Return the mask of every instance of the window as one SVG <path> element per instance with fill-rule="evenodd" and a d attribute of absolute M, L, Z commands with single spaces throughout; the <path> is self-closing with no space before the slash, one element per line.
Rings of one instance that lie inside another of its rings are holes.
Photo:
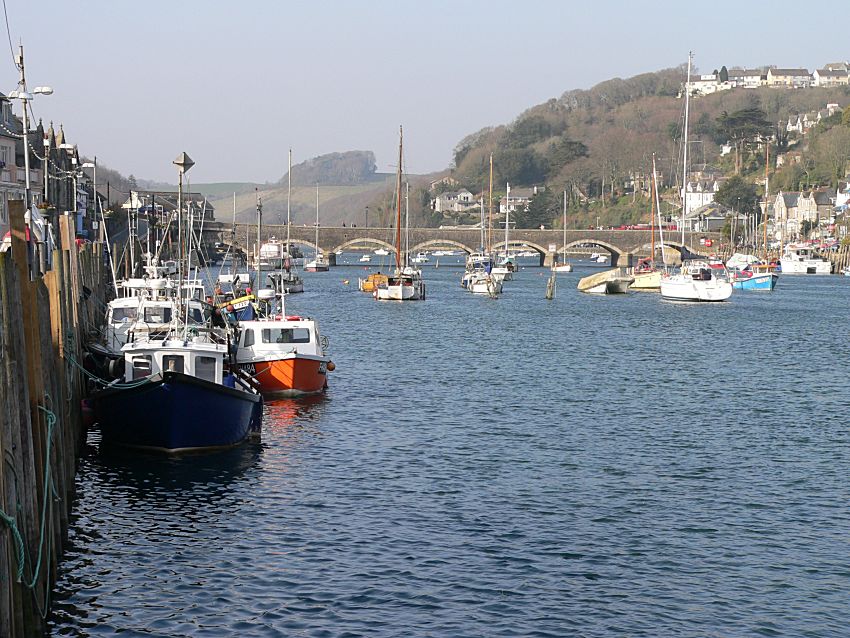
<path fill-rule="evenodd" d="M 132 380 L 138 380 L 150 376 L 151 372 L 151 357 L 148 355 L 133 358 L 133 373 Z"/>
<path fill-rule="evenodd" d="M 144 321 L 147 323 L 168 323 L 171 321 L 172 313 L 172 309 L 169 307 L 146 307 L 144 310 Z"/>
<path fill-rule="evenodd" d="M 274 329 L 263 329 L 262 334 L 263 343 L 310 343 L 310 331 L 305 328 L 295 328 L 291 329 L 283 328 L 276 328 Z"/>
<path fill-rule="evenodd" d="M 122 308 L 118 307 L 113 309 L 112 321 L 116 323 L 123 322 L 125 319 L 130 320 L 135 320 L 137 316 L 137 308 Z"/>
<path fill-rule="evenodd" d="M 195 375 L 197 378 L 213 382 L 216 382 L 216 358 L 207 356 L 197 356 L 195 359 Z"/>
<path fill-rule="evenodd" d="M 9 147 L 4 145 L 0 147 L 0 162 L 2 162 L 3 166 L 9 166 Z"/>
<path fill-rule="evenodd" d="M 162 366 L 163 372 L 177 372 L 182 373 L 184 370 L 184 360 L 182 355 L 164 355 L 162 358 Z"/>
<path fill-rule="evenodd" d="M 250 329 L 246 329 L 244 333 L 243 342 L 243 346 L 248 347 L 253 346 L 255 342 L 254 331 Z"/>
<path fill-rule="evenodd" d="M 194 324 L 203 324 L 204 321 L 202 309 L 192 307 L 189 311 L 189 323 Z"/>

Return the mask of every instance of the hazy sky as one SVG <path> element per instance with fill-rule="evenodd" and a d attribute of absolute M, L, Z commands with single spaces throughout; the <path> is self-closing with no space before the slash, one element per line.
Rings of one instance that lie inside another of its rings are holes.
<path fill-rule="evenodd" d="M 697 66 L 705 72 L 727 65 L 817 68 L 825 63 L 850 58 L 844 25 L 846 3 L 829 0 L 806 7 L 798 2 L 682 2 L 499 0 L 224 1 L 214 0 L 5 0 L 13 45 L 24 44 L 28 86 L 51 85 L 55 95 L 38 97 L 33 106 L 36 117 L 63 123 L 70 142 L 77 143 L 81 152 L 127 175 L 176 182 L 172 160 L 184 150 L 197 162 L 189 175 L 192 181 L 276 181 L 286 172 L 287 148 L 292 147 L 295 163 L 323 153 L 350 150 L 374 150 L 379 171 L 394 171 L 398 124 L 405 125 L 405 168 L 415 174 L 447 168 L 457 141 L 482 127 L 510 122 L 525 109 L 574 88 L 588 88 L 601 81 L 679 65 L 693 49 Z M 0 47 L 0 92 L 15 89 L 17 74 L 5 44 Z"/>

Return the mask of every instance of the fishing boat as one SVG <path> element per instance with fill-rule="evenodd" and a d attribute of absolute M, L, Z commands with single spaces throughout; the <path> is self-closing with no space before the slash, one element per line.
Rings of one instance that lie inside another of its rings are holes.
<path fill-rule="evenodd" d="M 410 261 L 413 264 L 422 264 L 429 263 L 429 258 L 427 252 L 418 252 L 417 255 L 411 258 Z"/>
<path fill-rule="evenodd" d="M 561 262 L 556 262 L 552 268 L 552 272 L 572 272 L 573 268 L 569 262 L 566 255 L 567 233 L 567 191 L 564 189 L 563 196 L 563 222 L 562 220 L 563 232 L 562 257 Z"/>
<path fill-rule="evenodd" d="M 124 367 L 122 377 L 92 395 L 91 401 L 104 443 L 169 452 L 180 452 L 233 446 L 243 441 L 252 433 L 259 434 L 262 416 L 262 399 L 245 374 L 231 364 L 231 351 L 228 341 L 233 332 L 226 327 L 223 336 L 206 323 L 195 325 L 186 320 L 191 300 L 191 288 L 186 293 L 179 288 L 189 280 L 180 276 L 176 296 L 180 318 L 168 325 L 166 334 L 147 332 L 127 342 L 122 348 Z M 175 163 L 180 167 L 177 214 L 183 215 L 182 189 L 183 172 L 194 164 L 184 152 Z M 182 245 L 178 248 L 181 255 L 189 255 L 185 270 L 191 271 L 191 244 L 184 254 Z M 184 265 L 181 258 L 177 263 L 181 272 Z"/>
<path fill-rule="evenodd" d="M 319 248 L 319 188 L 317 183 L 316 188 L 316 211 L 315 234 L 315 242 L 316 250 L 314 259 L 304 265 L 303 269 L 308 272 L 328 272 L 330 265 L 322 253 Z"/>
<path fill-rule="evenodd" d="M 732 285 L 734 289 L 749 290 L 772 291 L 778 282 L 779 278 L 778 274 L 774 272 L 755 272 L 748 268 L 747 269 L 730 271 L 732 278 Z"/>
<path fill-rule="evenodd" d="M 832 268 L 830 261 L 820 256 L 811 246 L 801 244 L 786 246 L 784 254 L 780 259 L 780 267 L 782 274 L 831 274 Z"/>
<path fill-rule="evenodd" d="M 425 300 L 425 286 L 420 270 L 409 265 L 409 253 L 406 246 L 402 246 L 401 219 L 403 144 L 402 129 L 400 126 L 400 134 L 396 194 L 396 267 L 394 273 L 387 276 L 387 280 L 376 285 L 374 292 L 374 298 L 378 300 L 406 301 Z M 405 244 L 409 244 L 409 184 L 407 184 L 405 223 Z"/>
<path fill-rule="evenodd" d="M 590 275 L 579 280 L 577 288 L 580 292 L 592 294 L 625 294 L 634 280 L 634 277 L 621 267 L 612 269 Z"/>
<path fill-rule="evenodd" d="M 470 292 L 474 294 L 485 294 L 491 297 L 496 297 L 501 294 L 503 286 L 502 280 L 483 270 L 476 270 L 465 275 L 465 288 Z"/>
<path fill-rule="evenodd" d="M 722 263 L 714 267 L 706 260 L 686 260 L 682 265 L 679 272 L 671 275 L 663 276 L 660 285 L 661 294 L 663 299 L 672 301 L 695 302 L 722 302 L 727 300 L 732 296 L 733 287 L 725 268 Z"/>
<path fill-rule="evenodd" d="M 225 362 L 228 355 L 228 345 L 177 337 L 164 340 L 142 339 L 124 346 L 125 374 L 121 383 L 114 383 L 92 396 L 95 417 L 101 431 L 103 443 L 168 452 L 172 453 L 233 446 L 243 441 L 252 433 L 259 434 L 262 416 L 262 398 L 247 381 L 230 372 Z"/>
<path fill-rule="evenodd" d="M 327 372 L 336 369 L 326 351 L 328 343 L 327 338 L 320 335 L 317 321 L 312 318 L 286 314 L 282 296 L 279 307 L 275 308 L 276 293 L 271 290 L 261 290 L 258 294 L 260 301 L 260 318 L 250 321 L 239 321 L 238 328 L 236 362 L 242 370 L 250 375 L 263 395 L 271 397 L 296 396 L 319 393 L 327 388 Z"/>

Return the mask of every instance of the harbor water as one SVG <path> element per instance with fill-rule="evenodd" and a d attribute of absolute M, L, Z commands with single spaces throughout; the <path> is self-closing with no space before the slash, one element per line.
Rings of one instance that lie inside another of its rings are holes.
<path fill-rule="evenodd" d="M 846 636 L 850 619 L 850 432 L 846 415 L 849 280 L 841 277 L 782 277 L 774 293 L 736 292 L 728 304 L 673 304 L 652 293 L 589 297 L 574 289 L 587 268 L 559 276 L 555 300 L 544 299 L 548 271 L 525 267 L 498 300 L 473 296 L 459 288 L 459 268 L 424 266 L 428 299 L 414 303 L 381 303 L 357 291 L 357 278 L 369 272 L 353 265 L 305 276 L 305 293 L 288 298 L 287 312 L 317 317 L 337 367 L 325 397 L 267 402 L 262 441 L 222 453 L 178 458 L 102 453 L 95 428 L 79 469 L 70 540 L 53 595 L 50 629 L 53 636 L 283 636 L 328 637 L 489 636 Z"/>

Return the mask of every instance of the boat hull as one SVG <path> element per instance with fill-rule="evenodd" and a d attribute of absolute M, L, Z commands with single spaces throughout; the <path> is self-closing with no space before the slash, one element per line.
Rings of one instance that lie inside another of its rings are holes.
<path fill-rule="evenodd" d="M 826 275 L 831 274 L 831 264 L 829 261 L 813 259 L 802 260 L 788 259 L 783 257 L 780 261 L 780 266 L 782 274 L 809 274 Z"/>
<path fill-rule="evenodd" d="M 307 272 L 329 272 L 329 266 L 325 264 L 311 264 L 309 263 L 304 266 L 303 270 Z"/>
<path fill-rule="evenodd" d="M 632 290 L 643 291 L 659 291 L 662 277 L 662 271 L 651 271 L 653 272 L 634 273 L 634 281 L 630 287 Z"/>
<path fill-rule="evenodd" d="M 251 374 L 259 384 L 259 389 L 264 396 L 274 397 L 289 396 L 297 396 L 320 393 L 327 388 L 327 369 L 328 359 L 316 357 L 293 355 L 282 359 L 241 363 L 240 366 Z"/>
<path fill-rule="evenodd" d="M 259 433 L 262 419 L 262 398 L 258 395 L 178 373 L 166 372 L 161 380 L 153 381 L 129 388 L 108 388 L 92 397 L 96 419 L 100 427 L 104 444 L 147 449 L 171 453 L 228 447 L 239 444 L 252 433 Z"/>
<path fill-rule="evenodd" d="M 722 281 L 693 281 L 689 279 L 681 280 L 674 278 L 662 279 L 660 287 L 662 298 L 669 301 L 692 302 L 722 302 L 728 300 L 731 296 L 733 288 L 730 282 Z"/>
<path fill-rule="evenodd" d="M 755 290 L 770 291 L 774 289 L 778 281 L 779 277 L 776 273 L 758 273 L 746 278 L 742 278 L 736 279 L 732 282 L 733 288 L 744 290 Z"/>
<path fill-rule="evenodd" d="M 573 271 L 572 265 L 568 263 L 561 264 L 555 265 L 552 269 L 553 272 L 564 273 L 568 273 Z"/>
<path fill-rule="evenodd" d="M 374 290 L 374 295 L 377 300 L 398 301 L 420 300 L 424 298 L 423 291 L 420 290 L 420 286 L 402 284 L 404 285 L 388 285 L 384 287 L 379 287 Z"/>

